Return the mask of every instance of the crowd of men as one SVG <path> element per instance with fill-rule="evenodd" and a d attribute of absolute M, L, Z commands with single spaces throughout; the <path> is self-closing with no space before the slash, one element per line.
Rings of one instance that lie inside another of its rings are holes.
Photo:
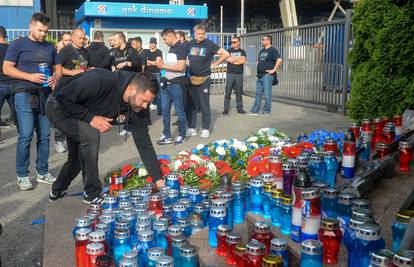
<path fill-rule="evenodd" d="M 157 38 L 150 38 L 149 49 L 143 49 L 142 39 L 137 37 L 127 40 L 122 31 L 109 36 L 107 49 L 102 31 L 95 31 L 92 42 L 87 42 L 85 31 L 78 28 L 62 34 L 56 47 L 45 41 L 50 18 L 41 13 L 35 13 L 30 23 L 29 35 L 7 44 L 7 32 L 0 26 L 0 62 L 2 66 L 0 74 L 0 110 L 6 98 L 15 115 L 19 135 L 16 150 L 16 164 L 17 184 L 22 191 L 34 188 L 29 178 L 30 144 L 35 130 L 37 134 L 36 182 L 54 184 L 48 198 L 55 200 L 62 197 L 73 179 L 82 171 L 85 192 L 84 201 L 89 202 L 98 197 L 101 189 L 98 172 L 99 139 L 101 133 L 107 132 L 116 123 L 125 125 L 120 135 L 132 135 L 143 162 L 158 186 L 163 184 L 161 174 L 152 143 L 148 133 L 148 125 L 151 125 L 150 109 L 155 110 L 163 122 L 163 131 L 157 145 L 183 144 L 187 138 L 197 135 L 197 113 L 201 112 L 201 138 L 210 137 L 211 117 L 210 98 L 211 70 L 226 61 L 227 67 L 223 115 L 229 114 L 231 94 L 235 90 L 237 113 L 255 115 L 261 113 L 268 116 L 271 112 L 272 85 L 277 80 L 276 71 L 282 63 L 279 53 L 272 45 L 271 36 L 264 36 L 262 40 L 263 49 L 259 52 L 255 103 L 249 113 L 244 110 L 242 101 L 243 83 L 243 67 L 246 61 L 246 52 L 240 46 L 240 37 L 234 36 L 231 41 L 231 49 L 227 50 L 207 39 L 205 27 L 200 23 L 193 28 L 194 39 L 187 41 L 184 33 L 168 28 L 161 31 L 161 37 L 170 50 L 165 56 L 157 46 Z M 55 127 L 55 150 L 62 153 L 68 150 L 68 158 L 56 180 L 48 171 L 50 127 Z M 173 137 L 170 130 L 172 103 L 177 114 L 178 135 Z M 48 76 L 39 72 L 38 65 L 45 62 L 53 75 Z M 263 93 L 266 101 L 260 113 L 260 107 Z M 1 121 L 1 127 L 10 126 Z M 219 58 L 213 61 L 215 54 Z"/>

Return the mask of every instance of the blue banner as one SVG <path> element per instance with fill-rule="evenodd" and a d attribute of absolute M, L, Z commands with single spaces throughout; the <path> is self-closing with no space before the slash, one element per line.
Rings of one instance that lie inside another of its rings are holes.
<path fill-rule="evenodd" d="M 85 17 L 89 16 L 92 17 L 104 17 L 143 18 L 160 18 L 183 19 L 207 19 L 208 15 L 208 7 L 203 5 L 178 5 L 156 4 L 126 3 L 102 2 L 85 2 L 78 10 L 75 15 L 76 20 L 79 21 Z"/>

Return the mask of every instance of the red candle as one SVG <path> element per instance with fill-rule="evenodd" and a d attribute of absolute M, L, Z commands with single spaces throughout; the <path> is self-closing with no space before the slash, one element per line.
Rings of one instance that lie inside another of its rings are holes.
<path fill-rule="evenodd" d="M 270 224 L 267 224 L 269 223 L 262 221 L 260 221 L 255 224 L 255 228 L 253 232 L 252 239 L 254 239 L 260 242 L 265 245 L 265 248 L 266 254 L 269 254 L 271 241 L 274 237 L 270 229 Z"/>
<path fill-rule="evenodd" d="M 226 263 L 229 265 L 236 265 L 236 245 L 240 243 L 241 241 L 241 237 L 239 234 L 235 233 L 228 233 L 226 239 L 227 246 L 227 250 Z"/>
<path fill-rule="evenodd" d="M 357 124 L 359 123 L 351 123 L 349 126 L 349 128 L 353 133 L 355 137 L 357 146 L 359 145 L 360 129 L 359 125 Z"/>
<path fill-rule="evenodd" d="M 382 122 L 382 118 L 377 118 L 373 120 L 374 125 L 373 130 L 373 134 L 371 144 L 371 148 L 374 149 L 376 148 L 376 143 L 379 142 L 380 142 L 383 128 Z"/>
<path fill-rule="evenodd" d="M 372 130 L 371 121 L 370 119 L 362 119 L 361 130 L 362 131 L 370 132 Z"/>
<path fill-rule="evenodd" d="M 105 255 L 104 246 L 102 243 L 91 243 L 86 246 L 87 256 L 87 262 L 86 266 L 89 267 L 96 267 L 97 259 L 97 257 L 104 255 Z"/>
<path fill-rule="evenodd" d="M 246 244 L 237 244 L 235 247 L 235 256 L 236 266 L 239 267 L 247 267 L 247 265 L 245 263 L 245 256 Z"/>
<path fill-rule="evenodd" d="M 160 194 L 156 193 L 151 195 L 150 194 L 148 206 L 149 211 L 151 211 L 155 212 L 155 214 L 158 218 L 162 213 L 163 209 L 162 202 L 162 197 Z"/>
<path fill-rule="evenodd" d="M 85 267 L 87 266 L 87 262 L 86 247 L 88 243 L 88 235 L 91 231 L 90 229 L 84 228 L 80 228 L 82 229 L 78 229 L 75 233 L 75 252 L 76 266 L 79 267 Z"/>
<path fill-rule="evenodd" d="M 278 157 L 274 156 L 270 156 L 269 159 L 269 170 L 273 175 L 273 176 L 277 178 L 279 177 L 283 177 L 282 166 L 282 162 Z"/>
<path fill-rule="evenodd" d="M 246 262 L 248 267 L 262 267 L 263 259 L 263 258 L 265 254 L 265 247 L 263 243 L 253 240 L 247 244 L 245 254 Z"/>
<path fill-rule="evenodd" d="M 216 234 L 217 238 L 217 245 L 216 254 L 223 257 L 227 256 L 227 242 L 226 244 L 227 234 L 229 234 L 231 230 L 231 228 L 227 225 L 219 225 L 217 228 Z"/>
<path fill-rule="evenodd" d="M 383 142 L 389 145 L 390 144 L 394 141 L 395 137 L 395 133 L 391 127 L 387 127 L 387 126 L 383 128 L 382 137 L 382 142 Z"/>
<path fill-rule="evenodd" d="M 333 139 L 326 139 L 324 142 L 323 149 L 325 152 L 328 151 L 333 151 L 336 156 L 338 152 L 338 150 L 337 141 Z"/>
<path fill-rule="evenodd" d="M 394 114 L 396 115 L 393 115 L 393 121 L 395 125 L 395 130 L 396 136 L 400 136 L 401 135 L 402 123 L 402 116 L 398 114 Z"/>
<path fill-rule="evenodd" d="M 400 142 L 399 145 L 399 151 L 400 165 L 399 167 L 400 171 L 409 171 L 409 164 L 413 157 L 413 150 L 408 142 Z"/>
<path fill-rule="evenodd" d="M 105 232 L 101 231 L 96 231 L 89 233 L 89 240 L 88 244 L 97 243 L 101 243 L 104 247 L 104 249 L 105 253 L 109 253 L 109 245 L 105 238 Z"/>
<path fill-rule="evenodd" d="M 342 233 L 339 227 L 339 220 L 331 218 L 322 219 L 322 227 L 319 231 L 319 239 L 323 245 L 323 264 L 336 264 L 338 261 L 338 256 L 340 248 L 342 237 Z"/>
<path fill-rule="evenodd" d="M 384 143 L 377 143 L 377 154 L 379 159 L 384 157 L 388 155 L 389 153 L 388 145 Z"/>

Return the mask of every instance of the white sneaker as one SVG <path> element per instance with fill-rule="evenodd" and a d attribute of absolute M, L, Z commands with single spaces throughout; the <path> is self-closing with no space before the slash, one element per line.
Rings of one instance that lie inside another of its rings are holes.
<path fill-rule="evenodd" d="M 211 135 L 210 134 L 209 130 L 205 129 L 203 129 L 201 135 L 199 136 L 203 138 L 207 138 Z"/>
<path fill-rule="evenodd" d="M 157 105 L 151 104 L 150 106 L 150 110 L 157 110 Z"/>
<path fill-rule="evenodd" d="M 187 137 L 194 136 L 198 135 L 197 134 L 197 132 L 195 128 L 188 128 L 186 134 Z"/>
<path fill-rule="evenodd" d="M 55 149 L 57 153 L 62 153 L 66 152 L 66 148 L 64 142 L 62 141 L 57 141 L 55 145 Z"/>
<path fill-rule="evenodd" d="M 119 132 L 120 137 L 121 136 L 124 136 L 128 134 L 131 134 L 131 131 L 121 130 L 123 131 Z"/>
<path fill-rule="evenodd" d="M 31 182 L 27 176 L 23 177 L 21 177 L 17 176 L 17 184 L 20 189 L 20 190 L 25 191 L 30 190 L 34 188 Z"/>
<path fill-rule="evenodd" d="M 37 173 L 37 175 L 36 182 L 41 183 L 49 184 L 53 184 L 56 180 L 56 178 L 49 173 L 45 174 L 46 175 L 41 175 Z"/>

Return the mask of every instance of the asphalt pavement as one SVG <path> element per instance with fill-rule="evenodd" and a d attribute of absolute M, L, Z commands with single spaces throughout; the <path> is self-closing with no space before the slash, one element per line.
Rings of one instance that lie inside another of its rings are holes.
<path fill-rule="evenodd" d="M 70 233 L 66 232 L 73 225 L 72 216 L 78 212 L 82 214 L 86 209 L 86 205 L 82 204 L 79 197 L 73 197 L 77 206 L 68 212 L 68 202 L 64 199 L 53 203 L 49 203 L 47 196 L 51 186 L 41 184 L 36 186 L 34 190 L 22 192 L 17 188 L 15 174 L 15 150 L 17 138 L 16 128 L 2 130 L 2 139 L 4 143 L 0 145 L 0 222 L 3 226 L 3 233 L 0 237 L 0 253 L 2 261 L 2 266 L 10 267 L 17 266 L 29 267 L 34 266 L 73 266 L 73 243 Z M 236 113 L 233 95 L 232 108 L 229 115 L 222 115 L 223 96 L 211 95 L 212 123 L 211 136 L 206 139 L 196 136 L 189 139 L 185 144 L 178 146 L 171 145 L 159 146 L 154 143 L 162 134 L 162 118 L 152 111 L 152 118 L 153 124 L 150 128 L 150 133 L 157 153 L 173 155 L 182 150 L 189 149 L 200 143 L 207 143 L 215 140 L 233 138 L 243 138 L 255 132 L 262 127 L 275 127 L 293 136 L 297 136 L 301 131 L 309 132 L 313 130 L 322 128 L 335 131 L 342 130 L 348 125 L 349 119 L 340 115 L 313 109 L 273 102 L 271 116 L 249 116 Z M 114 127 L 110 132 L 102 135 L 101 142 L 99 165 L 102 176 L 109 171 L 117 168 L 126 163 L 140 162 L 139 157 L 131 136 L 125 142 L 125 137 L 118 136 L 118 127 Z M 53 138 L 51 138 L 49 165 L 50 172 L 56 176 L 65 160 L 67 153 L 59 154 L 55 152 Z M 35 156 L 36 152 L 35 135 L 32 142 L 30 171 L 33 180 L 35 172 Z M 77 177 L 69 193 L 81 192 L 81 178 Z M 246 111 L 250 109 L 254 99 L 249 97 L 243 97 Z M 173 137 L 177 136 L 177 126 L 171 126 Z M 198 121 L 198 131 L 201 131 L 201 117 Z M 172 123 L 178 118 L 173 115 Z"/>

